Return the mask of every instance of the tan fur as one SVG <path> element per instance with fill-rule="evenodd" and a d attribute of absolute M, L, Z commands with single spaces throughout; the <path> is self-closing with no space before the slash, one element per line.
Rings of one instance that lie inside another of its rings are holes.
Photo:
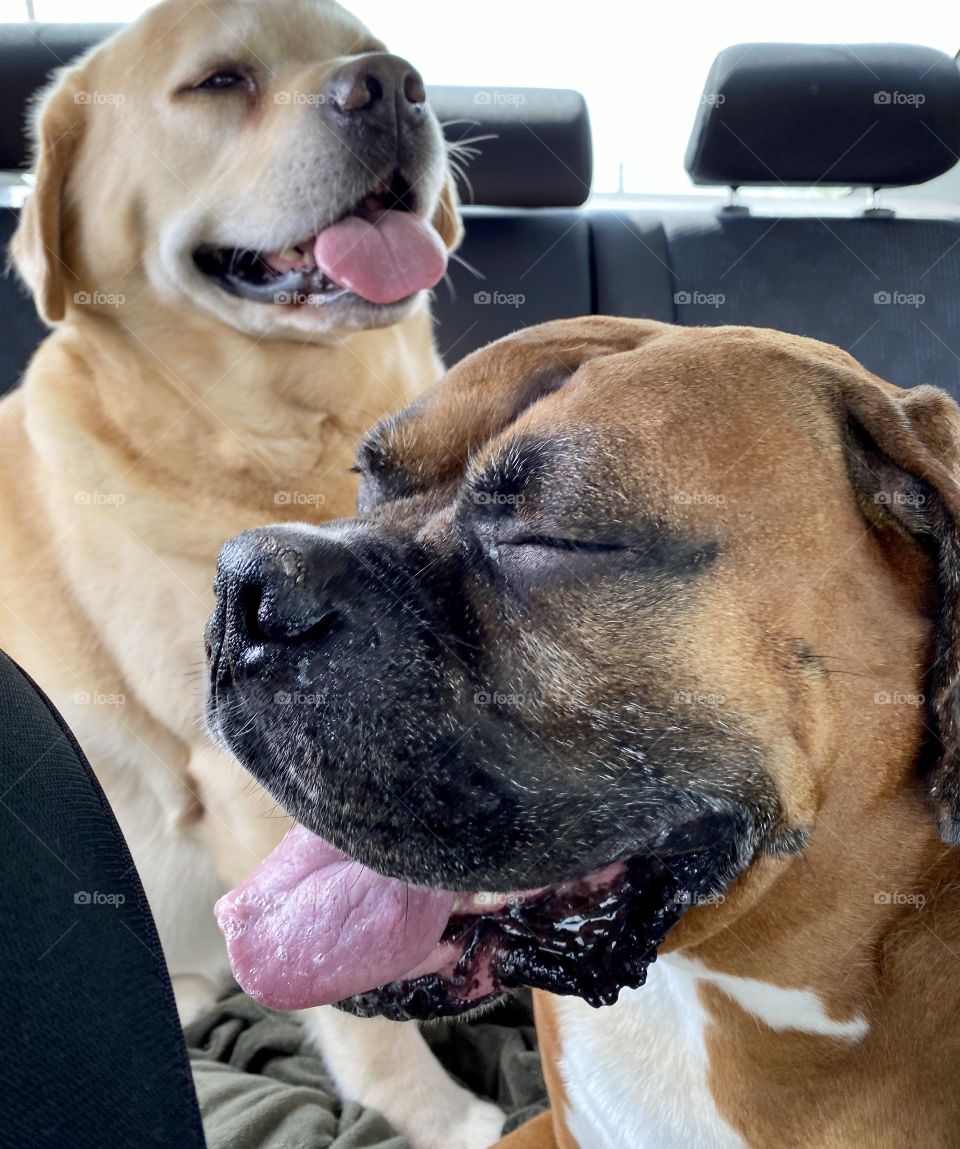
<path fill-rule="evenodd" d="M 551 1102 L 549 1139 L 542 1142 L 546 1149 L 576 1149 L 576 1145 L 565 1126 L 563 1115 L 566 1108 L 566 1093 L 559 1069 L 561 1053 L 560 1036 L 553 1008 L 551 995 L 537 991 L 534 995 L 534 1011 L 544 1076 Z M 531 1149 L 539 1149 L 539 1144 L 531 1140 Z"/>
<path fill-rule="evenodd" d="M 289 823 L 235 764 L 211 744 L 203 725 L 203 634 L 218 549 L 237 531 L 281 518 L 319 521 L 353 513 L 357 482 L 349 472 L 355 440 L 372 422 L 412 398 L 440 373 L 426 305 L 399 305 L 393 324 L 377 329 L 331 327 L 321 309 L 273 307 L 228 296 L 193 268 L 191 252 L 198 242 L 272 249 L 311 233 L 311 217 L 338 194 L 337 156 L 347 155 L 314 106 L 275 99 L 276 92 L 320 93 L 326 76 L 346 57 L 384 47 L 358 21 L 333 3 L 298 0 L 167 0 L 56 79 L 36 113 L 36 186 L 23 211 L 12 252 L 45 320 L 58 326 L 36 353 L 22 386 L 0 404 L 0 533 L 6 542 L 0 580 L 0 645 L 47 690 L 79 738 L 118 816 L 151 900 L 182 1011 L 193 1014 L 210 1002 L 229 972 L 211 914 L 213 898 L 247 874 L 283 834 Z M 500 1116 L 452 1084 L 434 1090 L 441 1116 L 411 1113 L 418 1069 L 429 1055 L 414 1026 L 400 1043 L 389 1023 L 347 1022 L 336 1027 L 336 1051 L 353 1040 L 355 1074 L 340 1085 L 355 1096 L 376 1085 L 378 1105 L 420 1146 L 477 1148 L 490 1142 Z M 437 155 L 416 188 L 422 205 L 451 249 L 460 240 L 459 218 L 438 127 Z M 184 91 L 216 68 L 239 61 L 258 71 L 258 97 Z M 364 1066 L 381 1030 L 404 1049 L 392 1087 L 369 1083 Z"/>
<path fill-rule="evenodd" d="M 258 182 L 264 164 L 246 169 L 269 134 L 273 162 L 296 157 L 305 125 L 265 98 L 256 114 L 268 123 L 242 126 L 223 101 L 176 107 L 177 83 L 203 76 L 203 60 L 220 58 L 219 41 L 268 59 L 275 82 L 314 91 L 341 54 L 380 45 L 342 9 L 288 0 L 267 20 L 264 8 L 236 1 L 168 0 L 64 75 L 43 102 L 38 118 L 37 181 L 13 244 L 15 258 L 48 321 L 65 320 L 36 353 L 22 387 L 3 403 L 0 430 L 4 440 L 0 525 L 10 549 L 4 572 L 2 645 L 41 681 L 82 731 L 90 715 L 70 705 L 73 692 L 121 693 L 126 701 L 115 723 L 134 740 L 112 763 L 93 760 L 101 775 L 134 770 L 131 758 L 156 755 L 178 818 L 199 800 L 207 814 L 203 827 L 229 881 L 243 875 L 285 824 L 237 813 L 221 793 L 236 771 L 211 750 L 202 728 L 201 637 L 217 549 L 235 530 L 280 517 L 327 519 L 352 511 L 356 484 L 348 472 L 353 441 L 373 419 L 412 397 L 438 374 L 427 312 L 422 308 L 392 327 L 344 335 L 309 329 L 279 309 L 232 299 L 197 278 L 159 288 L 167 270 L 156 265 L 156 250 L 168 242 L 167 221 L 202 202 L 201 217 L 229 217 L 242 197 L 263 217 L 292 212 L 293 187 L 279 204 Z M 437 214 L 452 244 L 458 239 L 449 188 L 437 182 Z M 118 120 L 117 104 L 91 102 L 90 93 L 137 105 L 137 115 Z M 122 305 L 76 302 L 85 295 L 123 295 Z M 258 337 L 264 311 L 270 315 L 269 338 Z"/>
<path fill-rule="evenodd" d="M 554 1136 L 553 1120 L 551 1113 L 547 1112 L 525 1123 L 497 1143 L 496 1149 L 557 1149 L 557 1142 Z"/>
<path fill-rule="evenodd" d="M 590 498 L 615 479 L 631 506 L 687 535 L 717 538 L 721 557 L 662 656 L 669 684 L 722 696 L 722 717 L 776 751 L 764 759 L 782 803 L 784 824 L 810 835 L 803 854 L 759 858 L 716 905 L 693 908 L 661 947 L 732 976 L 815 993 L 830 1020 L 864 1019 L 870 1028 L 859 1042 L 768 1027 L 715 984 L 702 985 L 711 1090 L 721 1115 L 752 1148 L 851 1149 L 919 1144 L 945 1149 L 957 1143 L 960 1107 L 954 1083 L 960 1068 L 957 967 L 960 956 L 960 862 L 938 837 L 952 784 L 918 767 L 938 699 L 923 698 L 939 602 L 935 557 L 855 487 L 848 472 L 847 421 L 856 422 L 890 466 L 925 480 L 954 532 L 958 502 L 958 408 L 935 390 L 903 392 L 878 380 L 836 348 L 779 333 L 744 329 L 682 330 L 644 322 L 593 319 L 554 323 L 517 335 L 467 360 L 396 431 L 397 450 L 416 457 L 427 482 L 456 472 L 471 451 L 476 465 L 498 449 L 506 412 L 524 410 L 509 431 L 562 440 L 566 429 L 584 428 L 607 449 L 590 484 Z M 504 1149 L 551 1149 L 572 1144 L 563 1123 L 556 1026 L 548 998 L 537 996 L 555 1124 L 541 1119 L 502 1142 Z M 630 689 L 630 667 L 618 665 L 631 640 L 598 627 L 587 607 L 576 621 L 577 642 L 604 691 Z M 538 371 L 569 380 L 547 399 L 536 403 Z M 723 495 L 712 502 L 675 498 L 676 491 Z M 885 704 L 883 694 L 917 702 Z"/>

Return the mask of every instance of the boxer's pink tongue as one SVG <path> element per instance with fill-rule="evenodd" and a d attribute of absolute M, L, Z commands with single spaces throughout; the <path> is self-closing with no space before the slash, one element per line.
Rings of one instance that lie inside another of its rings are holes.
<path fill-rule="evenodd" d="M 329 279 L 371 302 L 382 304 L 395 302 L 436 284 L 443 277 L 447 262 L 447 253 L 442 238 L 428 222 L 408 212 L 387 209 L 370 219 L 350 215 L 323 230 L 316 239 L 314 257 L 319 268 Z"/>
<path fill-rule="evenodd" d="M 216 919 L 226 940 L 235 978 L 246 992 L 272 1008 L 291 1009 L 331 1003 L 401 978 L 423 962 L 437 948 L 454 906 L 454 894 L 415 887 L 382 876 L 345 856 L 330 844 L 298 825 L 244 882 L 217 902 Z"/>

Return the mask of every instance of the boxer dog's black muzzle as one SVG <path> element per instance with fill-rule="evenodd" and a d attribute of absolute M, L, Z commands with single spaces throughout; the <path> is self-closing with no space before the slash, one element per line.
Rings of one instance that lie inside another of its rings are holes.
<path fill-rule="evenodd" d="M 481 546 L 448 525 L 427 532 L 379 514 L 320 527 L 280 526 L 245 533 L 224 547 L 216 579 L 216 608 L 208 627 L 210 727 L 300 824 L 371 869 L 412 886 L 460 892 L 432 970 L 351 996 L 344 1008 L 402 1018 L 463 1012 L 518 984 L 580 995 L 597 1004 L 615 999 L 620 987 L 640 984 L 665 932 L 687 908 L 719 890 L 744 865 L 775 815 L 776 803 L 748 745 L 685 718 L 682 746 L 668 715 L 651 708 L 641 730 L 629 715 L 597 710 L 586 723 L 558 711 L 523 671 L 521 647 L 503 633 L 524 618 L 524 606 L 491 609 L 497 589 Z M 685 762 L 695 757 L 699 776 L 749 775 L 750 804 L 690 784 Z"/>

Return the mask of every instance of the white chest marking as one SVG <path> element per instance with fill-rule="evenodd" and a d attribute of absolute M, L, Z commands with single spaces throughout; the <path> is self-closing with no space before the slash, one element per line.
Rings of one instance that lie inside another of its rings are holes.
<path fill-rule="evenodd" d="M 746 1149 L 746 1143 L 718 1111 L 708 1085 L 708 1061 L 704 1033 L 710 1019 L 696 992 L 699 981 L 712 982 L 765 1024 L 777 1030 L 793 1029 L 848 1040 L 860 1040 L 870 1028 L 862 1017 L 841 1023 L 830 1019 L 817 996 L 809 990 L 786 989 L 755 980 L 714 972 L 694 960 L 667 954 L 650 967 L 647 984 L 639 990 L 623 990 L 616 1005 L 596 1010 L 575 998 L 556 999 L 562 1057 L 559 1068 L 565 1084 L 568 1105 L 564 1120 L 581 1149 Z"/>
<path fill-rule="evenodd" d="M 855 1017 L 848 1021 L 837 1021 L 829 1017 L 817 995 L 811 990 L 782 987 L 758 980 L 738 977 L 708 969 L 700 963 L 677 955 L 669 955 L 670 965 L 686 971 L 690 977 L 715 984 L 743 1008 L 774 1030 L 794 1029 L 808 1033 L 855 1041 L 861 1040 L 869 1032 L 869 1024 L 864 1017 Z"/>

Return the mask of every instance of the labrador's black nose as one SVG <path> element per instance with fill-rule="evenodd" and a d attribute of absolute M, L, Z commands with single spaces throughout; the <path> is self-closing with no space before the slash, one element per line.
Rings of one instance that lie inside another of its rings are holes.
<path fill-rule="evenodd" d="M 245 648 L 267 644 L 322 643 L 333 634 L 351 625 L 350 591 L 356 585 L 357 567 L 349 548 L 334 535 L 316 531 L 305 532 L 303 528 L 279 526 L 246 532 L 227 542 L 221 553 L 215 582 L 216 608 L 209 623 L 207 636 L 212 658 L 224 649 L 229 657 L 242 653 Z"/>
<path fill-rule="evenodd" d="M 324 106 L 333 116 L 369 119 L 394 117 L 415 110 L 421 110 L 426 98 L 423 80 L 415 68 L 403 58 L 386 53 L 369 53 L 355 59 L 337 69 L 327 80 Z"/>

